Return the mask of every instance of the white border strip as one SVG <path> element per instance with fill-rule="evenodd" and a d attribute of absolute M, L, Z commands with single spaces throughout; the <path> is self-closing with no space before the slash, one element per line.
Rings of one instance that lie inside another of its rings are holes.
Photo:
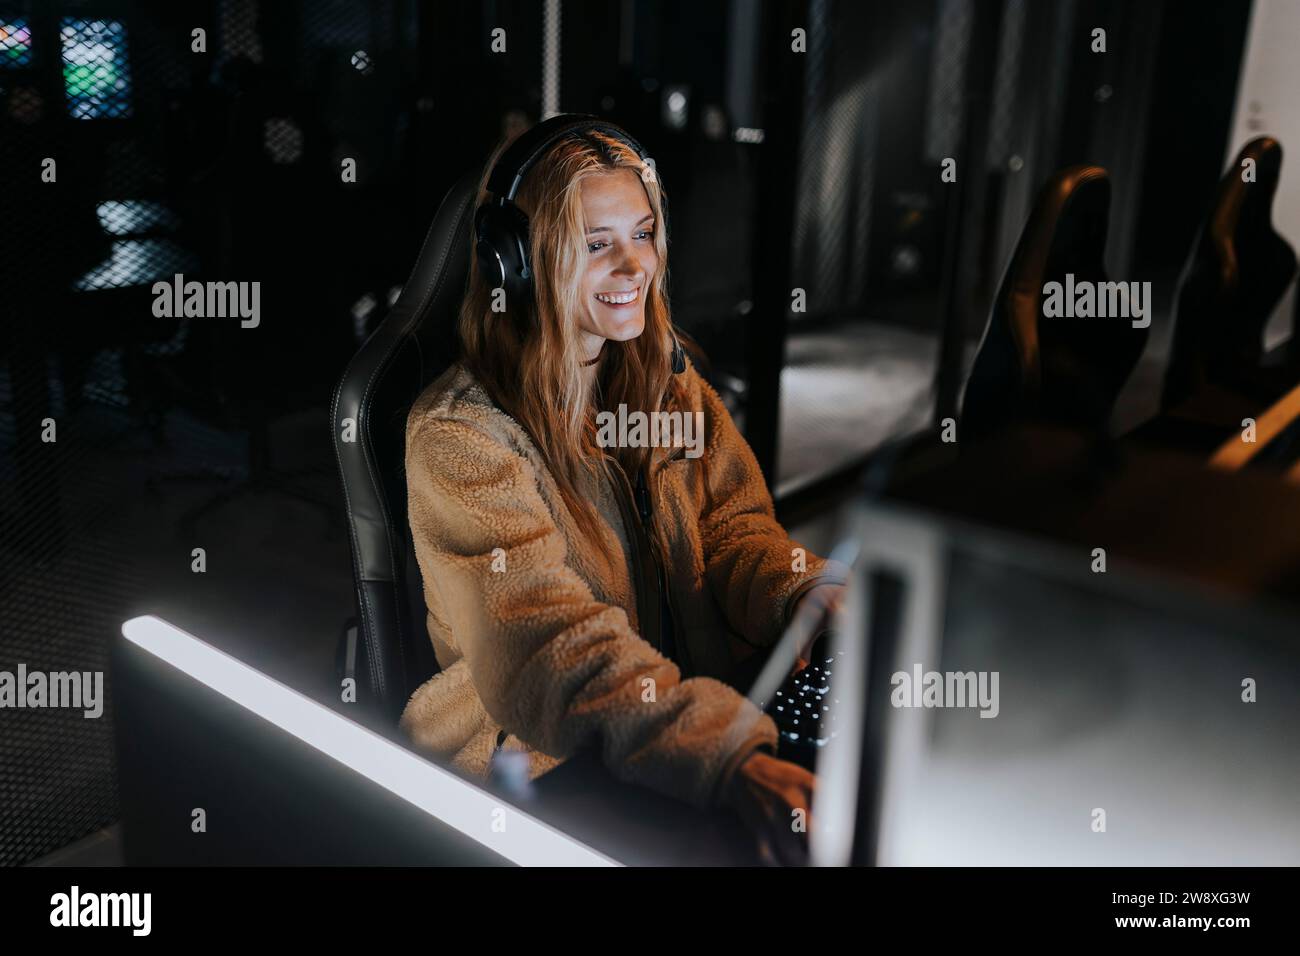
<path fill-rule="evenodd" d="M 413 753 L 265 675 L 156 616 L 144 615 L 123 622 L 121 630 L 127 640 L 446 824 L 515 864 L 526 866 L 617 866 L 621 864 Z M 505 825 L 494 831 L 493 820 L 503 820 Z"/>

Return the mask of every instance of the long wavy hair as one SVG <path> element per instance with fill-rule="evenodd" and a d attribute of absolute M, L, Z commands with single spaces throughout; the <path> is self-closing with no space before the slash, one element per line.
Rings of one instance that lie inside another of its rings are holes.
<path fill-rule="evenodd" d="M 598 513 L 580 489 L 581 475 L 610 477 L 608 460 L 596 440 L 596 413 L 626 404 L 628 411 L 685 411 L 685 390 L 671 371 L 672 331 L 667 291 L 667 235 L 664 216 L 665 196 L 656 176 L 644 174 L 645 164 L 630 146 L 597 130 L 572 132 L 552 146 L 526 173 L 516 197 L 516 204 L 528 217 L 534 295 L 528 303 L 507 303 L 506 311 L 492 311 L 493 290 L 478 272 L 476 251 L 471 252 L 471 278 L 459 314 L 460 359 L 496 404 L 526 430 L 539 451 L 580 531 L 592 542 L 600 541 Z M 594 390 L 587 386 L 581 363 L 587 360 L 578 321 L 583 307 L 581 284 L 589 253 L 580 190 L 584 179 L 622 169 L 634 170 L 643 184 L 653 216 L 658 267 L 645 293 L 645 328 L 638 337 L 624 342 L 606 341 L 601 352 Z M 608 449 L 631 479 L 647 464 L 653 448 Z M 497 159 L 510 143 L 509 138 L 496 147 L 479 182 L 478 204 L 487 198 L 486 184 Z M 686 334 L 676 333 L 684 345 L 695 345 Z"/>

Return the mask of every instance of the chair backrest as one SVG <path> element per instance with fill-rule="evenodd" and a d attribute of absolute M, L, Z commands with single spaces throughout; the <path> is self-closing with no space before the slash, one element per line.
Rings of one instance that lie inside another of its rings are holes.
<path fill-rule="evenodd" d="M 1283 149 L 1272 137 L 1259 137 L 1245 145 L 1223 177 L 1180 282 L 1175 313 L 1176 319 L 1162 402 L 1165 408 L 1184 400 L 1207 382 L 1222 382 L 1239 373 L 1247 375 L 1258 366 L 1263 350 L 1263 330 L 1296 271 L 1296 257 L 1289 243 L 1273 229 L 1271 218 L 1272 203 L 1279 181 Z"/>
<path fill-rule="evenodd" d="M 407 490 L 405 476 L 405 432 L 408 412 L 421 391 L 456 359 L 455 320 L 467 286 L 478 173 L 468 173 L 451 188 L 438 209 L 410 275 L 391 311 L 350 361 L 333 395 L 331 428 L 345 498 L 358 612 L 357 703 L 382 719 L 396 720 L 414 688 L 438 671 L 429 636 L 420 571 L 415 560 L 407 518 Z"/>
<path fill-rule="evenodd" d="M 1040 191 L 992 304 L 987 328 L 966 386 L 962 414 L 962 435 L 987 433 L 1010 421 L 1031 418 L 1095 430 L 1104 430 L 1121 387 L 1142 354 L 1147 329 L 1135 328 L 1126 318 L 1044 318 L 1044 286 L 1051 281 L 1065 284 L 1067 275 L 1073 275 L 1074 282 L 1107 282 L 1104 259 L 1111 190 L 1108 173 L 1102 167 L 1081 165 L 1063 169 L 1052 176 Z"/>

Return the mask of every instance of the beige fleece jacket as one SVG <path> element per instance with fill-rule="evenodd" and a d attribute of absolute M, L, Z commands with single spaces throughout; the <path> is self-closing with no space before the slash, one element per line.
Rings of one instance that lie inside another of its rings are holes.
<path fill-rule="evenodd" d="M 815 584 L 843 580 L 821 557 L 805 552 L 805 570 L 796 571 L 796 547 L 778 523 L 758 464 L 716 392 L 687 364 L 688 410 L 704 412 L 703 456 L 690 459 L 682 447 L 656 449 L 648 471 L 653 519 L 648 537 L 638 526 L 630 483 L 615 465 L 616 482 L 594 481 L 588 491 L 602 519 L 603 547 L 585 545 L 539 453 L 523 428 L 493 403 L 467 370 L 457 363 L 424 390 L 409 412 L 406 435 L 409 518 L 429 612 L 427 624 L 441 670 L 412 694 L 400 721 L 415 747 L 474 776 L 486 775 L 501 732 L 506 734 L 502 749 L 525 751 L 533 779 L 585 746 L 595 746 L 613 775 L 700 806 L 716 804 L 731 773 L 757 746 L 775 749 L 778 734 L 771 719 L 724 681 L 748 646 L 768 647 L 778 639 L 798 597 Z M 638 630 L 638 596 L 648 606 L 644 583 L 655 574 L 638 553 L 637 541 L 652 543 L 663 561 L 685 677 Z"/>

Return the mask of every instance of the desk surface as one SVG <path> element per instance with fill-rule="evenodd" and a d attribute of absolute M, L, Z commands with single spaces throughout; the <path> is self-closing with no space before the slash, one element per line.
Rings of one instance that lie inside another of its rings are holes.
<path fill-rule="evenodd" d="M 1231 473 L 1209 468 L 1195 457 L 1130 444 L 1114 446 L 1102 454 L 1084 437 L 1068 430 L 1024 424 L 963 450 L 954 462 L 911 477 L 888 495 L 901 502 L 1087 548 L 1105 547 L 1109 559 L 1122 558 L 1238 596 L 1266 595 L 1293 601 L 1300 597 L 1300 489 L 1269 473 L 1251 469 Z"/>
<path fill-rule="evenodd" d="M 1229 440 L 1241 435 L 1243 419 L 1250 418 L 1261 421 L 1266 417 L 1278 418 L 1283 429 L 1297 418 L 1293 393 L 1300 382 L 1300 371 L 1270 366 L 1257 370 L 1253 380 L 1233 383 L 1206 383 L 1183 401 L 1166 409 L 1158 416 L 1134 429 L 1124 440 L 1167 450 L 1209 456 Z"/>

